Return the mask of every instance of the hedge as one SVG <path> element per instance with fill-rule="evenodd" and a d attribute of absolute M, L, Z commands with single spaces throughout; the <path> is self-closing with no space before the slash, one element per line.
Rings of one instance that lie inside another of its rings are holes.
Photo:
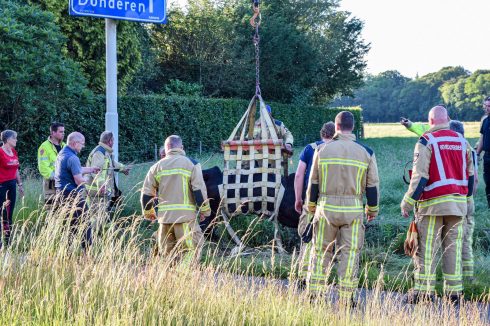
<path fill-rule="evenodd" d="M 248 106 L 248 101 L 239 99 L 213 99 L 197 97 L 168 97 L 155 95 L 120 97 L 118 102 L 119 122 L 119 148 L 121 161 L 145 160 L 153 159 L 154 143 L 160 146 L 168 135 L 177 134 L 181 136 L 187 149 L 193 151 L 201 148 L 206 151 L 220 151 L 220 141 L 228 137 Z M 82 132 L 86 137 L 87 148 L 83 152 L 86 156 L 92 147 L 96 145 L 100 134 L 104 130 L 105 108 L 105 97 L 96 97 L 89 104 L 85 103 L 79 107 L 67 108 L 50 119 L 45 117 L 45 126 L 38 123 L 22 126 L 19 141 L 18 151 L 22 161 L 26 163 L 35 163 L 37 146 L 48 137 L 49 119 L 65 122 L 66 135 L 74 130 Z M 359 107 L 345 108 L 329 108 L 317 106 L 299 106 L 277 103 L 270 103 L 274 117 L 284 122 L 295 137 L 295 145 L 304 145 L 319 138 L 319 131 L 324 122 L 333 120 L 336 114 L 343 110 L 349 110 L 354 114 L 356 122 L 362 120 L 362 111 Z M 357 123 L 355 131 L 359 136 L 362 132 L 362 124 Z"/>

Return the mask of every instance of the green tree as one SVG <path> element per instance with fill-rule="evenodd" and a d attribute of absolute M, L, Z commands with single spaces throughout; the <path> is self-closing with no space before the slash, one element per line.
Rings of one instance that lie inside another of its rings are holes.
<path fill-rule="evenodd" d="M 465 76 L 461 78 L 443 84 L 440 88 L 441 95 L 445 102 L 450 106 L 452 117 L 460 119 L 473 120 L 479 120 L 483 114 L 481 108 L 484 98 L 490 94 L 490 70 L 478 70 L 469 76 Z"/>
<path fill-rule="evenodd" d="M 362 106 L 363 110 L 363 118 L 365 121 L 376 122 L 396 121 L 402 113 L 398 100 L 400 96 L 410 79 L 402 75 L 397 71 L 387 71 L 374 76 L 368 76 L 363 87 L 356 92 L 354 97 L 345 97 L 333 102 L 332 106 Z"/>
<path fill-rule="evenodd" d="M 54 14 L 55 18 L 55 22 L 65 36 L 63 48 L 64 53 L 80 64 L 83 70 L 85 76 L 89 82 L 89 87 L 96 92 L 101 93 L 105 92 L 105 23 L 104 19 L 88 17 L 76 17 L 68 15 L 68 1 L 64 0 L 26 0 L 30 3 L 39 4 L 41 8 Z M 141 54 L 141 47 L 147 45 L 139 42 L 147 31 L 144 25 L 132 22 L 118 21 L 117 26 L 118 83 L 120 93 L 125 93 L 128 85 L 134 76 L 139 70 L 142 63 Z"/>
<path fill-rule="evenodd" d="M 170 8 L 168 15 L 169 25 L 152 25 L 150 28 L 158 64 L 158 75 L 151 88 L 155 91 L 161 90 L 163 85 L 173 80 L 179 80 L 190 83 L 202 84 L 206 95 L 214 96 L 221 95 L 220 90 L 230 81 L 225 79 L 229 58 L 230 38 L 229 34 L 231 27 L 229 20 L 223 13 L 225 7 L 208 0 L 197 0 L 190 2 L 186 12 L 177 7 Z"/>
<path fill-rule="evenodd" d="M 339 93 L 348 94 L 362 82 L 362 77 L 365 66 L 364 57 L 369 48 L 361 38 L 362 23 L 354 18 L 349 18 L 348 13 L 338 11 L 338 1 L 320 1 L 272 0 L 261 5 L 262 21 L 260 28 L 260 73 L 262 94 L 266 100 L 301 103 L 310 102 L 321 102 Z M 154 89 L 161 89 L 160 85 L 173 79 L 202 84 L 206 96 L 214 96 L 248 98 L 255 92 L 255 51 L 252 41 L 253 29 L 248 22 L 251 16 L 251 6 L 249 1 L 237 1 L 196 0 L 191 2 L 186 11 L 173 7 L 169 12 L 169 26 L 152 26 L 153 37 L 159 64 L 160 73 L 155 83 Z"/>
<path fill-rule="evenodd" d="M 8 0 L 0 0 L 0 126 L 2 130 L 8 128 L 19 131 L 19 149 L 20 153 L 29 144 L 38 144 L 47 133 L 50 122 L 61 117 L 65 112 L 69 112 L 73 115 L 71 108 L 88 102 L 92 96 L 87 87 L 87 83 L 78 65 L 73 60 L 65 58 L 62 53 L 62 47 L 66 40 L 55 23 L 53 14 L 43 11 L 38 6 L 21 4 Z M 23 157 L 27 156 L 32 157 L 37 154 L 33 153 L 22 153 Z"/>
<path fill-rule="evenodd" d="M 355 93 L 353 97 L 345 97 L 335 100 L 332 105 L 334 106 L 345 105 L 358 105 L 364 108 L 363 114 L 365 121 L 371 121 L 391 122 L 398 121 L 401 116 L 407 117 L 413 120 L 423 121 L 427 119 L 428 110 L 432 107 L 438 104 L 444 103 L 449 104 L 441 96 L 440 88 L 447 83 L 451 83 L 462 78 L 466 78 L 470 73 L 462 67 L 445 67 L 438 71 L 412 80 L 403 76 L 398 71 L 388 71 L 366 78 L 364 86 L 358 89 Z"/>

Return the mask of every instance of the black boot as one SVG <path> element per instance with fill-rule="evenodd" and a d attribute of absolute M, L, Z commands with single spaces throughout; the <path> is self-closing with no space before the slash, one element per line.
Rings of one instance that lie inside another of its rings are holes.
<path fill-rule="evenodd" d="M 301 292 L 305 291 L 307 289 L 307 285 L 306 280 L 302 279 L 300 280 L 298 280 L 296 284 L 296 289 Z"/>
<path fill-rule="evenodd" d="M 462 298 L 460 294 L 454 294 L 449 296 L 449 300 L 454 306 L 459 307 L 462 301 Z"/>
<path fill-rule="evenodd" d="M 429 303 L 433 303 L 435 300 L 435 295 L 433 294 L 415 293 L 411 293 L 413 294 L 408 294 L 405 300 L 405 303 L 408 304 Z"/>
<path fill-rule="evenodd" d="M 353 308 L 357 308 L 358 304 L 357 300 L 352 297 L 350 301 L 350 307 Z"/>

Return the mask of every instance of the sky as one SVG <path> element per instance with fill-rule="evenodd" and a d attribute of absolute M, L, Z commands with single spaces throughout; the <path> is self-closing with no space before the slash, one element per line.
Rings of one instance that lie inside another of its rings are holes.
<path fill-rule="evenodd" d="M 461 66 L 472 72 L 478 69 L 490 69 L 490 0 L 340 0 L 341 9 L 351 12 L 353 16 L 364 21 L 363 39 L 372 46 L 367 57 L 367 71 L 373 75 L 388 70 L 397 70 L 406 77 L 414 78 L 417 74 L 421 76 L 431 72 L 435 72 L 446 66 Z M 184 3 L 188 0 L 171 0 L 171 2 Z"/>
<path fill-rule="evenodd" d="M 478 69 L 490 69 L 490 0 L 341 0 L 341 9 L 348 11 L 364 22 L 363 36 L 365 40 L 371 44 L 371 50 L 367 56 L 368 72 L 375 74 L 388 70 L 396 70 L 408 77 L 422 76 L 428 73 L 437 71 L 446 66 L 461 66 L 473 72 Z"/>

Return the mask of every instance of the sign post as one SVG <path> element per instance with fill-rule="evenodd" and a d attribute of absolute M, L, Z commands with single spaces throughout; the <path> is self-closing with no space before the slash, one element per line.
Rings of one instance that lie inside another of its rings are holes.
<path fill-rule="evenodd" d="M 113 155 L 115 160 L 118 161 L 118 123 L 117 100 L 117 36 L 116 32 L 117 26 L 117 21 L 107 18 L 105 20 L 106 44 L 106 106 L 105 125 L 105 129 L 112 132 L 114 136 Z"/>
<path fill-rule="evenodd" d="M 69 14 L 76 16 L 85 16 L 101 18 L 105 18 L 106 48 L 106 104 L 105 129 L 113 132 L 114 138 L 113 154 L 116 161 L 118 160 L 118 122 L 117 99 L 117 23 L 115 19 L 126 20 L 137 22 L 152 23 L 166 23 L 166 0 L 69 0 Z"/>

